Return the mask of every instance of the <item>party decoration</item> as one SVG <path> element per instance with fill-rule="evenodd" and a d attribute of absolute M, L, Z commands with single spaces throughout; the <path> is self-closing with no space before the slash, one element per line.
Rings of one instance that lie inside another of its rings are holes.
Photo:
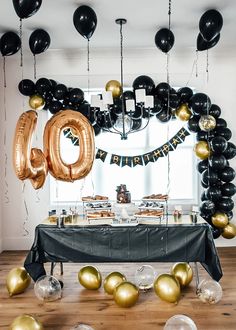
<path fill-rule="evenodd" d="M 227 214 L 219 212 L 216 212 L 211 218 L 213 225 L 218 228 L 222 228 L 226 227 L 229 221 L 227 215 Z"/>
<path fill-rule="evenodd" d="M 197 326 L 196 325 L 192 319 L 185 315 L 175 315 L 168 319 L 164 327 L 164 330 L 197 330 Z"/>
<path fill-rule="evenodd" d="M 183 87 L 178 90 L 178 94 L 180 97 L 180 101 L 183 103 L 188 103 L 191 98 L 193 95 L 193 90 L 191 88 L 187 87 Z"/>
<path fill-rule="evenodd" d="M 216 186 L 211 186 L 207 188 L 205 192 L 206 199 L 209 199 L 211 201 L 216 202 L 221 199 L 222 196 L 221 189 Z"/>
<path fill-rule="evenodd" d="M 207 113 L 211 106 L 211 101 L 209 97 L 205 94 L 203 93 L 195 93 L 190 100 L 190 103 L 194 114 L 199 115 L 207 115 Z"/>
<path fill-rule="evenodd" d="M 26 79 L 24 79 L 19 83 L 18 88 L 21 94 L 27 96 L 32 96 L 35 92 L 35 87 L 36 89 L 34 82 L 32 80 Z"/>
<path fill-rule="evenodd" d="M 228 224 L 228 225 L 223 228 L 222 236 L 227 239 L 231 239 L 235 237 L 236 235 L 236 228 L 235 224 L 231 223 Z"/>
<path fill-rule="evenodd" d="M 206 41 L 199 32 L 197 39 L 197 50 L 200 51 L 208 50 L 208 49 L 212 48 L 219 42 L 220 38 L 220 34 L 219 34 L 214 38 L 210 41 Z"/>
<path fill-rule="evenodd" d="M 136 78 L 133 83 L 133 88 L 134 90 L 141 89 L 145 89 L 146 95 L 152 95 L 153 91 L 155 87 L 155 83 L 154 83 L 153 79 L 148 76 L 144 75 L 143 75 Z"/>
<path fill-rule="evenodd" d="M 122 88 L 120 82 L 116 80 L 111 80 L 109 81 L 108 81 L 105 87 L 106 91 L 111 91 L 112 93 L 113 98 L 117 98 L 121 96 L 122 92 Z"/>
<path fill-rule="evenodd" d="M 209 42 L 217 36 L 220 32 L 222 28 L 223 24 L 223 18 L 219 11 L 218 11 L 214 9 L 207 10 L 201 17 L 199 22 L 199 26 L 200 32 L 202 36 L 205 40 Z"/>
<path fill-rule="evenodd" d="M 48 161 L 48 167 L 50 172 L 54 177 L 63 181 L 72 181 L 80 179 L 86 176 L 91 170 L 94 159 L 94 135 L 92 127 L 87 119 L 81 113 L 70 110 L 66 110 L 58 113 L 51 118 L 47 123 L 45 127 L 43 141 L 44 139 L 44 153 Z M 73 129 L 76 133 L 76 135 L 79 139 L 80 143 L 80 149 L 78 159 L 72 164 L 67 164 L 62 160 L 60 152 L 60 135 L 63 130 L 68 127 Z"/>
<path fill-rule="evenodd" d="M 31 149 L 31 143 L 32 135 L 35 129 L 37 122 L 37 114 L 34 110 L 30 110 L 23 113 L 18 120 L 15 131 L 13 146 L 13 164 L 16 175 L 20 180 L 30 179 L 34 189 L 38 189 L 42 187 L 45 181 L 47 174 L 48 168 L 47 161 L 44 155 L 40 149 L 35 148 Z"/>
<path fill-rule="evenodd" d="M 49 275 L 44 275 L 37 280 L 34 286 L 34 290 L 36 297 L 40 300 L 47 302 L 55 301 L 56 300 L 61 299 L 62 291 L 61 285 L 59 281 L 54 277 Z"/>
<path fill-rule="evenodd" d="M 183 104 L 180 105 L 176 110 L 175 114 L 180 120 L 184 121 L 188 121 L 192 115 L 192 114 L 188 106 L 188 105 L 183 103 Z"/>
<path fill-rule="evenodd" d="M 29 17 L 35 14 L 39 9 L 42 3 L 42 0 L 13 0 L 13 5 L 17 15 L 18 15 L 20 19 L 24 19 Z"/>
<path fill-rule="evenodd" d="M 211 279 L 206 279 L 202 280 L 197 289 L 197 295 L 202 302 L 210 304 L 215 304 L 219 302 L 221 300 L 222 296 L 222 290 L 221 286 L 218 282 Z"/>
<path fill-rule="evenodd" d="M 155 43 L 158 49 L 159 48 L 162 52 L 167 53 L 168 53 L 171 48 L 173 47 L 175 39 L 173 32 L 169 29 L 165 28 L 162 28 L 156 33 L 155 38 Z"/>
<path fill-rule="evenodd" d="M 210 142 L 210 146 L 212 151 L 216 154 L 220 154 L 225 151 L 226 151 L 227 147 L 228 147 L 228 143 L 226 139 L 220 136 L 215 136 L 217 137 L 212 138 Z"/>
<path fill-rule="evenodd" d="M 22 293 L 27 289 L 31 282 L 31 279 L 29 275 L 23 267 L 18 267 L 20 268 L 13 268 L 8 274 L 6 280 L 6 285 L 10 296 L 16 295 Z"/>
<path fill-rule="evenodd" d="M 192 116 L 189 120 L 187 126 L 188 124 L 188 129 L 192 132 L 196 133 L 200 131 L 199 122 L 200 117 L 196 115 L 194 116 Z M 199 139 L 197 138 L 198 141 L 202 139 Z"/>
<path fill-rule="evenodd" d="M 222 195 L 224 196 L 231 197 L 236 193 L 236 187 L 233 183 L 229 182 L 230 183 L 226 183 L 224 184 L 220 187 Z"/>
<path fill-rule="evenodd" d="M 171 270 L 171 274 L 177 279 L 181 287 L 185 287 L 189 285 L 191 283 L 193 276 L 193 272 L 191 267 L 188 263 L 182 262 L 181 263 L 177 263 L 174 265 L 173 266 Z"/>
<path fill-rule="evenodd" d="M 207 185 L 211 185 L 212 183 L 212 185 L 216 183 L 218 179 L 218 177 L 217 173 L 210 169 L 205 170 L 202 174 L 202 182 L 206 184 Z"/>
<path fill-rule="evenodd" d="M 36 84 L 36 88 L 39 95 L 43 96 L 46 94 L 44 93 L 50 92 L 50 91 L 52 88 L 52 84 L 50 80 L 46 78 L 41 78 L 37 80 Z"/>
<path fill-rule="evenodd" d="M 209 168 L 209 164 L 208 159 L 204 159 L 206 160 L 203 160 L 199 162 L 198 161 L 197 168 L 198 172 L 201 173 L 202 173 Z"/>
<path fill-rule="evenodd" d="M 93 9 L 88 6 L 83 5 L 83 6 L 78 7 L 74 13 L 73 18 L 73 22 L 76 29 L 85 39 L 90 40 L 96 28 L 97 24 L 97 18 L 96 14 Z"/>
<path fill-rule="evenodd" d="M 169 84 L 165 82 L 162 82 L 160 83 L 155 87 L 154 94 L 158 96 L 159 99 L 164 100 L 168 98 L 168 95 L 170 95 L 171 89 L 170 85 Z"/>
<path fill-rule="evenodd" d="M 44 327 L 42 323 L 31 315 L 24 314 L 15 318 L 11 324 L 9 330 L 44 330 Z"/>
<path fill-rule="evenodd" d="M 81 268 L 78 274 L 78 279 L 81 285 L 87 289 L 92 290 L 96 290 L 100 288 L 101 286 L 102 281 L 102 277 L 100 272 L 96 267 L 87 265 Z"/>
<path fill-rule="evenodd" d="M 218 201 L 217 206 L 220 211 L 226 212 L 230 212 L 234 208 L 234 204 L 233 200 L 229 197 L 225 196 L 222 196 L 220 200 Z"/>
<path fill-rule="evenodd" d="M 51 40 L 49 35 L 48 32 L 42 29 L 37 29 L 31 33 L 29 40 L 29 46 L 31 51 L 34 55 L 39 54 L 44 52 L 49 48 Z"/>
<path fill-rule="evenodd" d="M 114 299 L 117 305 L 121 306 L 119 307 L 128 308 L 134 306 L 138 300 L 139 296 L 139 291 L 137 287 L 133 284 L 125 281 L 125 282 L 120 283 L 119 285 L 115 287 L 113 294 Z"/>
<path fill-rule="evenodd" d="M 216 126 L 216 120 L 213 116 L 209 115 L 204 115 L 203 117 L 202 115 L 199 121 L 199 125 L 200 129 L 207 132 L 214 129 Z"/>
<path fill-rule="evenodd" d="M 218 128 L 214 130 L 215 135 L 224 137 L 227 141 L 231 139 L 232 135 L 232 133 L 230 129 L 226 127 L 220 127 L 222 128 Z"/>
<path fill-rule="evenodd" d="M 15 54 L 16 53 L 17 53 L 21 46 L 21 42 L 20 37 L 14 32 L 10 31 L 5 33 L 1 36 L 0 43 L 0 49 L 2 56 L 10 56 Z"/>
<path fill-rule="evenodd" d="M 195 151 L 196 156 L 203 160 L 208 158 L 210 155 L 210 149 L 208 143 L 205 141 L 201 141 L 197 142 L 194 148 L 194 153 Z"/>
<path fill-rule="evenodd" d="M 227 146 L 226 150 L 223 151 L 223 155 L 224 155 L 226 159 L 231 159 L 235 157 L 236 155 L 236 146 L 231 142 L 227 142 Z"/>
<path fill-rule="evenodd" d="M 113 272 L 109 274 L 108 274 L 105 279 L 104 282 L 104 288 L 105 292 L 109 294 L 113 294 L 115 287 L 121 283 L 125 281 L 126 281 L 126 277 L 122 274 L 119 272 Z"/>
<path fill-rule="evenodd" d="M 32 95 L 29 100 L 29 106 L 34 110 L 42 110 L 45 104 L 44 98 L 39 95 Z"/>
<path fill-rule="evenodd" d="M 70 90 L 68 94 L 68 98 L 71 103 L 76 104 L 81 104 L 84 100 L 84 93 L 81 89 L 77 88 L 74 88 Z"/>
<path fill-rule="evenodd" d="M 203 202 L 202 203 L 200 207 L 200 210 L 201 214 L 203 217 L 204 219 L 204 216 L 212 216 L 215 212 L 215 204 L 211 201 L 207 200 Z"/>
<path fill-rule="evenodd" d="M 150 265 L 143 265 L 136 269 L 135 274 L 135 283 L 140 290 L 147 290 L 152 288 L 155 279 L 156 273 L 155 269 Z"/>
<path fill-rule="evenodd" d="M 55 99 L 60 100 L 64 99 L 65 96 L 67 92 L 67 87 L 63 84 L 56 84 L 58 85 L 54 86 L 53 91 L 53 95 Z"/>
<path fill-rule="evenodd" d="M 222 181 L 227 183 L 233 181 L 235 177 L 235 170 L 231 167 L 228 166 L 226 167 L 221 171 L 218 174 L 219 177 Z"/>
<path fill-rule="evenodd" d="M 154 283 L 154 289 L 156 294 L 163 300 L 171 303 L 175 303 L 179 300 L 181 292 L 180 289 L 180 285 L 178 281 L 175 277 L 175 276 L 168 274 L 162 274 L 157 277 L 157 278 Z"/>
<path fill-rule="evenodd" d="M 223 155 L 213 155 L 209 157 L 209 164 L 211 168 L 212 169 L 218 171 L 224 169 L 227 165 L 227 161 Z"/>

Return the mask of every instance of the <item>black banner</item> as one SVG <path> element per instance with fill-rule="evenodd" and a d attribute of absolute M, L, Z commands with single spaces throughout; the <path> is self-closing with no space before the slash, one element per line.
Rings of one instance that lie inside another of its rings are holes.
<path fill-rule="evenodd" d="M 121 156 L 113 154 L 112 154 L 110 162 L 110 164 L 115 164 L 119 166 L 120 166 L 121 160 Z"/>
<path fill-rule="evenodd" d="M 108 153 L 106 151 L 99 149 L 98 148 L 96 155 L 96 159 L 100 159 L 104 162 Z"/>

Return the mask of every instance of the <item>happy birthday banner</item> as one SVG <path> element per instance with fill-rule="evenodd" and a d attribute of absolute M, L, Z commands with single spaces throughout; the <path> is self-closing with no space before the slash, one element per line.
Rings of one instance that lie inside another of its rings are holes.
<path fill-rule="evenodd" d="M 185 141 L 186 136 L 191 135 L 185 128 L 181 128 L 176 134 L 175 136 L 171 138 L 168 142 L 150 152 L 141 155 L 131 156 L 125 156 L 114 154 L 109 154 L 108 152 L 101 149 L 97 149 L 96 158 L 101 160 L 104 163 L 108 155 L 110 155 L 110 164 L 115 164 L 121 167 L 127 166 L 134 167 L 138 165 L 145 166 L 150 162 L 155 162 L 161 157 L 167 156 L 170 151 L 174 151 L 177 147 L 177 146 Z"/>

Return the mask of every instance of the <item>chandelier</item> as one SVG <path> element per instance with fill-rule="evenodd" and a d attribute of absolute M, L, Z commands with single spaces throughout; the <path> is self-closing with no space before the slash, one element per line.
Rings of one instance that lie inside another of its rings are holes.
<path fill-rule="evenodd" d="M 133 98 L 125 96 L 124 87 L 123 58 L 123 25 L 127 23 L 127 19 L 120 18 L 115 21 L 120 27 L 120 83 L 117 81 L 109 81 L 113 84 L 112 88 L 106 88 L 106 91 L 102 91 L 102 95 L 91 95 L 91 107 L 94 108 L 94 118 L 97 125 L 104 131 L 112 133 L 119 134 L 122 140 L 126 140 L 128 138 L 128 134 L 140 131 L 148 126 L 151 115 L 151 110 L 154 106 L 154 99 L 152 95 L 146 95 L 145 89 L 135 89 L 135 95 Z M 117 95 L 114 93 L 116 88 L 120 88 L 121 92 L 119 96 L 120 100 L 119 105 L 115 110 L 114 102 Z M 147 120 L 143 126 L 141 120 L 144 116 Z"/>

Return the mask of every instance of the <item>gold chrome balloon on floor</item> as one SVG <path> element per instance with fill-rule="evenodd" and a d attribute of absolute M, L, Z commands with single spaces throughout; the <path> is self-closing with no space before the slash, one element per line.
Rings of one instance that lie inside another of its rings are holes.
<path fill-rule="evenodd" d="M 113 293 L 113 295 L 114 299 L 118 306 L 126 308 L 128 307 L 131 307 L 137 303 L 139 296 L 139 291 L 137 287 L 133 284 L 129 282 L 123 282 L 116 286 Z"/>
<path fill-rule="evenodd" d="M 102 277 L 100 272 L 96 267 L 88 265 L 81 268 L 78 274 L 78 279 L 81 285 L 90 290 L 96 290 L 100 288 L 101 286 L 102 281 Z"/>
<path fill-rule="evenodd" d="M 122 90 L 121 83 L 119 81 L 115 80 L 111 80 L 109 81 L 108 81 L 105 87 L 106 91 L 111 91 L 112 93 L 113 98 L 118 98 L 122 94 Z"/>
<path fill-rule="evenodd" d="M 119 272 L 111 272 L 113 273 L 108 274 L 104 281 L 104 288 L 105 292 L 109 294 L 113 294 L 113 292 L 116 286 L 125 281 L 126 281 L 126 277 L 122 274 Z"/>
<path fill-rule="evenodd" d="M 208 158 L 210 155 L 210 149 L 208 143 L 205 141 L 201 141 L 197 142 L 194 148 L 194 153 L 195 151 L 196 156 L 203 160 Z"/>
<path fill-rule="evenodd" d="M 154 283 L 154 289 L 156 294 L 163 300 L 169 302 L 174 303 L 178 302 L 181 293 L 180 289 L 180 285 L 178 281 L 173 275 L 167 274 L 162 274 L 157 277 L 157 278 Z"/>
<path fill-rule="evenodd" d="M 6 280 L 6 285 L 10 296 L 16 295 L 21 293 L 25 291 L 26 288 L 30 285 L 31 281 L 31 279 L 29 275 L 26 271 L 24 267 L 21 267 L 17 268 L 13 268 L 8 274 Z"/>
<path fill-rule="evenodd" d="M 225 213 L 217 212 L 211 217 L 211 218 L 213 225 L 218 228 L 225 228 L 223 227 L 227 226 L 228 222 L 229 222 L 228 217 Z"/>
<path fill-rule="evenodd" d="M 30 107 L 34 110 L 42 110 L 45 104 L 45 101 L 43 97 L 39 95 L 32 95 L 31 97 L 30 95 L 29 103 Z"/>
<path fill-rule="evenodd" d="M 16 317 L 11 324 L 9 330 L 44 330 L 43 324 L 32 316 L 31 315 L 23 314 L 23 315 Z"/>
<path fill-rule="evenodd" d="M 184 121 L 188 121 L 192 115 L 192 113 L 189 108 L 187 104 L 182 104 L 176 109 L 175 114 L 175 116 L 181 120 Z"/>
<path fill-rule="evenodd" d="M 189 285 L 191 282 L 193 278 L 193 273 L 192 269 L 188 263 L 184 262 L 179 262 L 181 263 L 177 263 L 172 267 L 171 272 L 171 274 L 176 277 L 181 287 L 185 287 Z"/>
<path fill-rule="evenodd" d="M 229 223 L 226 227 L 224 227 L 222 234 L 223 237 L 227 239 L 231 239 L 235 237 L 236 235 L 236 227 L 233 223 Z"/>

